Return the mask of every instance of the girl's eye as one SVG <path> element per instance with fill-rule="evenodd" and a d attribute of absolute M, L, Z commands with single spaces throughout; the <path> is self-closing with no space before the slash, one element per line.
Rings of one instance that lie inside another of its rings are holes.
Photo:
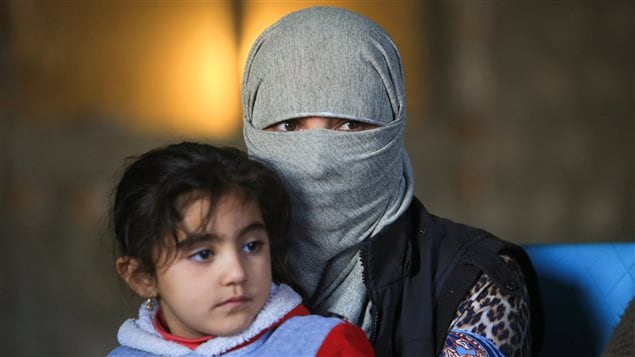
<path fill-rule="evenodd" d="M 211 250 L 207 249 L 203 249 L 194 253 L 188 257 L 192 260 L 197 261 L 204 261 L 209 259 L 213 256 L 213 252 Z"/>
<path fill-rule="evenodd" d="M 247 243 L 242 247 L 242 251 L 245 253 L 254 253 L 260 250 L 260 249 L 264 243 L 260 241 L 252 241 Z"/>

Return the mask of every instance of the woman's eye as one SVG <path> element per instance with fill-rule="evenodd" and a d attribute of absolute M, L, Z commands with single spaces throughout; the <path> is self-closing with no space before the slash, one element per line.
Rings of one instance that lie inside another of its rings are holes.
<path fill-rule="evenodd" d="M 213 256 L 213 252 L 211 250 L 207 249 L 203 249 L 196 252 L 192 254 L 189 258 L 195 261 L 204 261 L 209 259 Z"/>
<path fill-rule="evenodd" d="M 242 251 L 246 253 L 252 253 L 257 252 L 261 248 L 264 243 L 260 241 L 252 241 L 247 243 L 243 246 Z"/>
<path fill-rule="evenodd" d="M 295 131 L 297 128 L 297 123 L 296 125 L 295 121 L 286 121 L 282 123 L 281 122 L 282 129 L 285 131 Z"/>
<path fill-rule="evenodd" d="M 356 121 L 347 121 L 343 123 L 337 128 L 337 130 L 346 131 L 353 131 L 364 130 L 364 124 L 360 122 Z"/>
<path fill-rule="evenodd" d="M 285 132 L 290 131 L 294 131 L 298 129 L 298 126 L 296 120 L 285 120 L 287 121 L 280 122 L 272 125 L 264 129 L 268 131 Z"/>
<path fill-rule="evenodd" d="M 336 129 L 336 130 L 345 131 L 363 131 L 373 129 L 378 127 L 379 126 L 373 124 L 352 120 L 354 121 L 346 121 L 339 125 Z"/>

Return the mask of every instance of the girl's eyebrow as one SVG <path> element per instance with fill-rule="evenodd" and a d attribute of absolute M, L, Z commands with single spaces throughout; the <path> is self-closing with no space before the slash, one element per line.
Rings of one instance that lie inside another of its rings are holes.
<path fill-rule="evenodd" d="M 241 229 L 238 236 L 240 237 L 245 235 L 254 231 L 265 230 L 266 230 L 266 226 L 261 222 L 257 221 L 254 222 L 249 224 Z"/>
<path fill-rule="evenodd" d="M 205 232 L 200 233 L 192 233 L 187 235 L 186 238 L 180 241 L 176 244 L 176 248 L 180 250 L 186 250 L 190 248 L 195 245 L 205 242 L 219 240 L 220 238 L 219 236 Z"/>
<path fill-rule="evenodd" d="M 219 235 L 213 233 L 203 232 L 198 233 L 194 233 L 188 234 L 186 238 L 181 241 L 177 242 L 176 248 L 180 250 L 186 250 L 190 248 L 195 245 L 205 242 L 216 241 L 221 239 Z M 241 237 L 252 232 L 262 230 L 266 230 L 266 226 L 261 222 L 256 221 L 256 222 L 251 223 L 241 229 L 238 234 L 238 237 Z"/>

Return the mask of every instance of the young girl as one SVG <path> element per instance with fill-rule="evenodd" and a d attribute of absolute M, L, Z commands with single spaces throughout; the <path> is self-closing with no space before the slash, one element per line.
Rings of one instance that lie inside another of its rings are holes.
<path fill-rule="evenodd" d="M 301 297 L 287 285 L 274 283 L 283 280 L 286 245 L 284 232 L 289 214 L 288 197 L 277 175 L 261 164 L 251 160 L 239 150 L 213 147 L 209 145 L 185 142 L 150 151 L 140 156 L 126 169 L 117 188 L 112 214 L 118 253 L 115 269 L 135 293 L 148 300 L 140 307 L 138 318 L 125 321 L 119 329 L 118 340 L 121 346 L 112 351 L 108 356 L 191 356 L 246 355 L 307 356 L 322 355 L 362 356 L 373 354 L 372 348 L 362 330 L 342 320 L 311 315 L 301 303 Z"/>

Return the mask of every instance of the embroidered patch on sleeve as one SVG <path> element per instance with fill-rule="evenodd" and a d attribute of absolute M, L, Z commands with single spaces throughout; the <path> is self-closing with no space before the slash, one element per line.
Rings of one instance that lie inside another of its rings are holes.
<path fill-rule="evenodd" d="M 499 357 L 504 357 L 493 342 L 483 336 L 464 330 L 453 329 L 449 333 L 446 339 L 443 351 L 442 356 L 447 357 Z"/>

